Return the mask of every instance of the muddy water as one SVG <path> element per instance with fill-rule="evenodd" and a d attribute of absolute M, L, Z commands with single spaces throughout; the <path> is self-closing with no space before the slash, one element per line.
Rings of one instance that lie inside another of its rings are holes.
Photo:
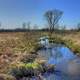
<path fill-rule="evenodd" d="M 44 80 L 80 80 L 80 58 L 75 55 L 74 54 L 70 49 L 64 46 L 56 44 L 52 44 L 54 45 L 51 45 L 47 48 L 42 49 L 38 51 L 38 54 L 44 58 L 45 59 L 46 59 L 48 64 L 55 64 L 55 71 L 52 73 L 45 73 L 43 76 Z"/>

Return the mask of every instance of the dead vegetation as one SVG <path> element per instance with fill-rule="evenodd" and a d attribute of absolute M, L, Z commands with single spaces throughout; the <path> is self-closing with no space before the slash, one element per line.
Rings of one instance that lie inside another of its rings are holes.
<path fill-rule="evenodd" d="M 0 33 L 0 73 L 7 74 L 10 69 L 14 64 L 18 64 L 18 62 L 28 62 L 32 61 L 31 62 L 35 60 L 36 62 L 36 60 L 38 61 L 36 57 L 35 47 L 35 45 L 37 49 L 38 48 L 37 43 L 39 37 L 43 36 L 48 35 L 48 32 L 25 32 L 27 33 L 21 32 L 13 32 L 9 33 Z M 70 48 L 72 48 L 72 49 L 76 54 L 77 52 L 79 56 L 80 55 L 79 50 L 80 52 L 80 32 L 76 32 L 75 34 L 73 33 L 68 34 L 68 33 L 63 34 L 61 33 L 62 34 L 58 33 L 54 33 L 53 32 L 52 37 L 58 38 L 58 39 L 55 40 L 58 40 L 60 42 L 59 40 L 60 40 L 59 38 L 64 41 L 65 41 Z M 3 80 L 5 80 L 4 78 Z"/>

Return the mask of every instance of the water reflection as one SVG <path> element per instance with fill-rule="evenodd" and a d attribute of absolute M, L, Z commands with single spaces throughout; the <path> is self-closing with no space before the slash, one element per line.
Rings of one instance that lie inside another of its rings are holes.
<path fill-rule="evenodd" d="M 47 76 L 46 74 L 46 78 L 44 75 L 45 80 L 80 80 L 80 58 L 79 58 L 75 55 L 73 53 L 70 49 L 64 46 L 60 45 L 54 45 L 56 46 L 52 45 L 51 46 L 51 47 L 46 48 L 48 49 L 43 49 L 38 51 L 38 54 L 43 57 L 47 60 L 48 60 L 48 64 L 55 64 L 56 65 L 55 70 L 55 72 L 54 73 Z M 47 74 L 49 74 L 48 72 Z"/>

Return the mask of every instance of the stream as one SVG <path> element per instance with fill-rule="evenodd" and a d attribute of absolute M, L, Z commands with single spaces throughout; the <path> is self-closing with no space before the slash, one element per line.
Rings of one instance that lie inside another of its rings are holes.
<path fill-rule="evenodd" d="M 75 55 L 74 54 L 70 49 L 63 45 L 57 44 L 49 44 L 48 43 L 47 48 L 45 44 L 45 46 L 46 48 L 43 48 L 38 51 L 39 56 L 43 57 L 46 61 L 47 59 L 47 63 L 50 64 L 56 65 L 55 66 L 55 71 L 54 69 L 53 73 L 47 73 L 43 74 L 43 80 L 80 80 L 80 57 L 79 57 Z"/>

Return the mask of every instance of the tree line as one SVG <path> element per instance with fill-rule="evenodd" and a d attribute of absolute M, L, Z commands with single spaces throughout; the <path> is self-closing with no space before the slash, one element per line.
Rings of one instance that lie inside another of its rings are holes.
<path fill-rule="evenodd" d="M 44 17 L 47 23 L 47 27 L 40 29 L 38 28 L 40 27 L 36 24 L 35 24 L 32 29 L 31 22 L 26 22 L 28 23 L 24 22 L 22 24 L 22 28 L 10 29 L 0 29 L 0 31 L 26 31 L 39 30 L 45 30 L 50 31 L 50 33 L 51 35 L 53 31 L 58 30 L 59 30 L 60 27 L 62 31 L 63 29 L 65 31 L 66 30 L 66 26 L 65 25 L 63 26 L 59 26 L 59 24 L 58 24 L 61 17 L 62 17 L 63 13 L 64 12 L 57 9 L 52 9 L 54 10 L 49 10 L 44 13 Z M 71 30 L 75 30 L 80 31 L 80 23 L 78 23 L 75 29 L 71 29 Z M 0 28 L 2 26 L 1 22 L 0 24 Z"/>

